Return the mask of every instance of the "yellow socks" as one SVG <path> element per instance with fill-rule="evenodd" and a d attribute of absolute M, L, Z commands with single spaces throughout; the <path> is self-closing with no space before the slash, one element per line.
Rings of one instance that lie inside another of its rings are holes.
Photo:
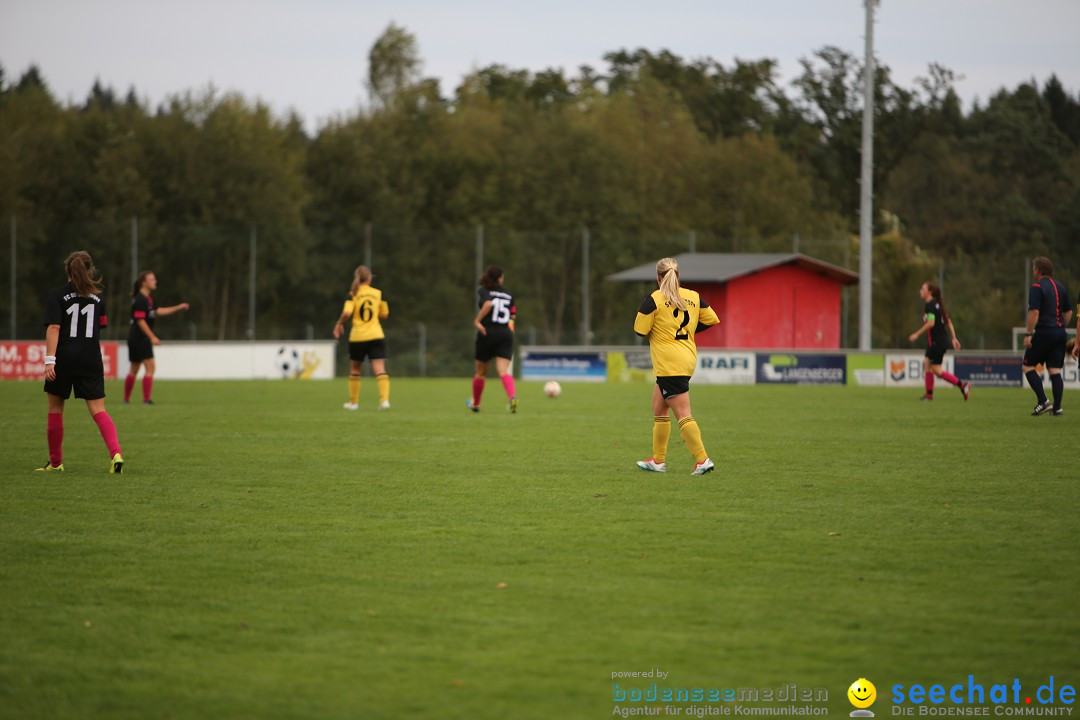
<path fill-rule="evenodd" d="M 693 416 L 687 416 L 679 420 L 679 427 L 681 436 L 685 444 L 693 456 L 695 461 L 699 463 L 704 461 L 708 456 L 703 444 L 699 427 Z M 656 436 L 654 424 L 654 438 Z"/>
<path fill-rule="evenodd" d="M 380 399 L 380 403 L 389 403 L 390 381 L 389 374 L 383 373 L 376 376 L 376 380 Z"/>
<path fill-rule="evenodd" d="M 665 462 L 667 447 L 671 429 L 670 416 L 654 416 L 653 435 L 653 460 L 657 463 L 661 463 Z"/>
<path fill-rule="evenodd" d="M 354 405 L 358 404 L 361 384 L 361 380 L 360 375 L 350 375 L 348 379 L 348 387 L 350 402 Z"/>

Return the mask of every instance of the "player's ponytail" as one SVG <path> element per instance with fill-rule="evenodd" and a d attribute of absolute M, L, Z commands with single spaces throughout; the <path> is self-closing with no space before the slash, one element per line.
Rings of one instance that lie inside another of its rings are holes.
<path fill-rule="evenodd" d="M 143 284 L 145 281 L 146 277 L 153 273 L 151 271 L 142 271 L 137 276 L 133 284 L 132 299 L 138 296 L 142 289 Z"/>
<path fill-rule="evenodd" d="M 663 258 L 656 264 L 656 271 L 660 292 L 665 299 L 676 306 L 680 310 L 687 310 L 686 302 L 679 292 L 680 287 L 679 280 L 679 269 L 677 261 L 672 258 Z"/>
<path fill-rule="evenodd" d="M 85 251 L 76 251 L 69 255 L 65 262 L 65 268 L 68 278 L 76 293 L 82 296 L 89 296 L 101 292 L 102 286 L 98 277 L 98 272 L 93 263 L 91 256 Z"/>
<path fill-rule="evenodd" d="M 931 295 L 934 300 L 938 303 L 941 308 L 943 321 L 947 323 L 948 321 L 948 315 L 945 304 L 943 300 L 942 292 L 941 288 L 934 284 L 930 283 L 926 283 L 927 290 Z"/>
<path fill-rule="evenodd" d="M 366 283 L 370 283 L 373 277 L 372 273 L 368 267 L 364 265 L 359 265 L 354 272 L 354 278 L 351 287 L 351 293 L 355 296 L 361 285 Z"/>
<path fill-rule="evenodd" d="M 484 274 L 479 278 L 478 285 L 493 290 L 497 289 L 501 287 L 500 280 L 504 274 L 503 269 L 499 266 L 493 265 L 488 267 Z"/>

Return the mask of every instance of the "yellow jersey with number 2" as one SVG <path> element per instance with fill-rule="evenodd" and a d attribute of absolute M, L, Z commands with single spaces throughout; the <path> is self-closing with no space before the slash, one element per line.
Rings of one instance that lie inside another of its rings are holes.
<path fill-rule="evenodd" d="M 387 302 L 383 297 L 381 291 L 368 285 L 362 285 L 354 294 L 350 292 L 344 304 L 342 313 L 351 316 L 351 327 L 349 337 L 349 342 L 362 342 L 381 339 L 385 336 L 380 320 L 388 317 L 389 312 Z"/>
<path fill-rule="evenodd" d="M 705 328 L 718 324 L 719 319 L 715 312 L 697 292 L 681 287 L 678 292 L 686 302 L 686 309 L 682 310 L 666 299 L 659 290 L 655 291 L 644 300 L 636 316 L 634 330 L 638 335 L 649 339 L 654 374 L 659 377 L 692 376 L 696 367 L 697 353 L 695 341 L 695 334 Z"/>

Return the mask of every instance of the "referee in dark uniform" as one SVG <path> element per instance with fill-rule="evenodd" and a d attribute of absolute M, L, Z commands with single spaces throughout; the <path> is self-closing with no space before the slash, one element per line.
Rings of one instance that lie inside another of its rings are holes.
<path fill-rule="evenodd" d="M 1033 283 L 1029 289 L 1028 312 L 1022 369 L 1038 401 L 1031 414 L 1036 417 L 1049 411 L 1052 415 L 1063 415 L 1062 400 L 1064 385 L 1061 375 L 1066 351 L 1067 334 L 1066 328 L 1072 317 L 1072 305 L 1066 288 L 1053 278 L 1053 265 L 1050 259 L 1038 256 L 1033 262 Z M 1034 367 L 1039 364 L 1045 364 L 1050 376 L 1053 398 L 1052 407 L 1046 396 L 1041 378 Z"/>
<path fill-rule="evenodd" d="M 104 299 L 100 295 L 102 288 L 97 279 L 92 259 L 86 251 L 76 251 L 65 260 L 68 283 L 49 292 L 45 306 L 46 348 L 44 389 L 48 399 L 47 437 L 49 448 L 49 462 L 37 470 L 48 471 L 63 471 L 62 454 L 64 404 L 74 391 L 75 398 L 84 399 L 107 447 L 110 457 L 108 468 L 109 473 L 121 473 L 124 463 L 114 423 L 105 409 L 104 374 L 100 343 L 100 330 L 108 325 Z"/>

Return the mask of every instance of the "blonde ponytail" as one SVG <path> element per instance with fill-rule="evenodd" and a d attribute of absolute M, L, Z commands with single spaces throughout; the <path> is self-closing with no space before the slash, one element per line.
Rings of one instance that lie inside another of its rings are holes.
<path fill-rule="evenodd" d="M 351 287 L 351 292 L 354 296 L 362 284 L 369 283 L 371 282 L 373 276 L 369 268 L 364 265 L 359 265 L 354 272 L 354 278 Z"/>
<path fill-rule="evenodd" d="M 672 258 L 664 258 L 657 262 L 656 269 L 660 292 L 664 298 L 681 310 L 687 310 L 686 302 L 679 292 L 680 287 L 679 280 L 679 269 L 677 261 Z"/>

